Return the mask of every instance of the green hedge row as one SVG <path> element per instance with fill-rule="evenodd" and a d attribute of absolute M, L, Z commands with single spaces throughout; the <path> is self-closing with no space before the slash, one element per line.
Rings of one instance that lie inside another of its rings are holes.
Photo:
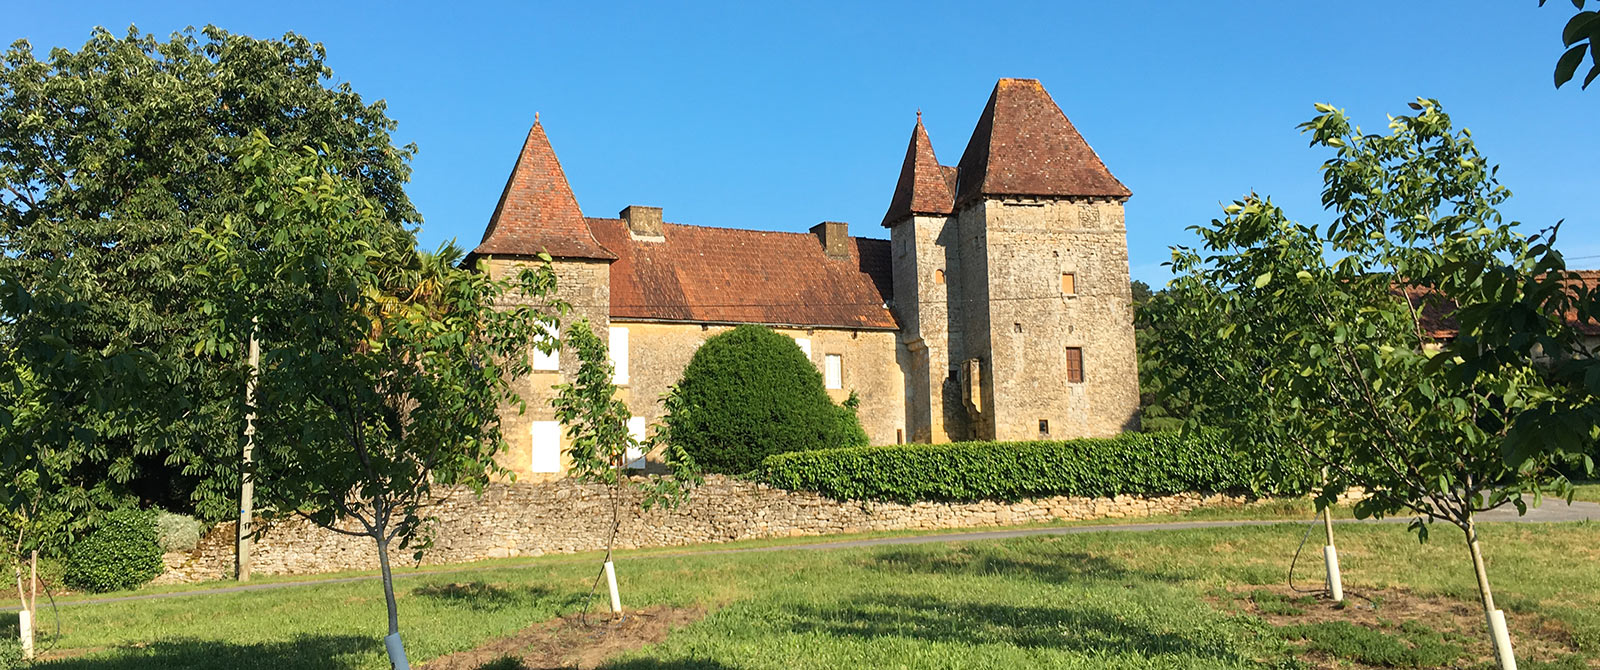
<path fill-rule="evenodd" d="M 840 448 L 778 454 L 765 458 L 756 476 L 767 484 L 784 489 L 814 491 L 838 500 L 923 501 L 962 502 L 984 500 L 1010 501 L 1060 495 L 1103 497 L 1124 494 L 1168 494 L 1184 492 L 1229 492 L 1265 495 L 1299 495 L 1308 491 L 1314 478 L 1310 468 L 1286 454 L 1257 454 L 1235 449 L 1217 433 L 1190 434 L 1169 433 L 1127 433 L 1116 437 L 1034 442 L 975 442 Z"/>

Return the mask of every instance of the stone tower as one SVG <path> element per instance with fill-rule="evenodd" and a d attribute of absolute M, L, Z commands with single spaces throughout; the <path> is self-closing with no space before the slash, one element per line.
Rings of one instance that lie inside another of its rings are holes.
<path fill-rule="evenodd" d="M 1123 203 L 1132 193 L 1115 179 L 1036 79 L 1003 79 L 997 83 L 957 167 L 939 166 L 919 116 L 884 225 L 890 228 L 896 311 L 907 356 L 907 436 L 916 442 L 968 439 L 1018 440 L 1112 435 L 1137 426 L 1138 389 Z"/>

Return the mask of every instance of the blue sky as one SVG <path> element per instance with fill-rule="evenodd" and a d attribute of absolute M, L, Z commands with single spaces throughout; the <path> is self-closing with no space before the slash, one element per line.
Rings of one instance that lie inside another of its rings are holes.
<path fill-rule="evenodd" d="M 1441 99 L 1459 126 L 1468 126 L 1515 196 L 1502 211 L 1533 229 L 1566 219 L 1561 246 L 1575 266 L 1600 268 L 1600 185 L 1596 168 L 1600 90 L 1552 89 L 1551 74 L 1570 4 L 1535 2 L 1275 2 L 829 3 L 414 3 L 23 3 L 10 9 L 0 39 L 27 38 L 38 48 L 81 45 L 96 24 L 121 33 L 131 24 L 158 35 L 207 22 L 264 38 L 293 30 L 325 44 L 337 80 L 349 82 L 368 99 L 385 99 L 401 140 L 420 146 L 409 193 L 425 217 L 422 239 L 430 247 L 454 236 L 470 248 L 479 238 L 535 111 L 539 111 L 583 209 L 591 216 L 611 216 L 628 204 L 663 206 L 670 222 L 799 232 L 822 220 L 847 220 L 855 234 L 877 237 L 918 107 L 941 161 L 955 163 L 997 77 L 1038 77 L 1112 170 L 1134 193 L 1127 212 L 1132 276 L 1163 284 L 1169 246 L 1194 240 L 1185 227 L 1209 221 L 1223 203 L 1251 190 L 1271 195 L 1298 220 L 1320 222 L 1318 154 L 1294 128 L 1320 100 L 1343 107 L 1374 132 L 1417 95 Z"/>

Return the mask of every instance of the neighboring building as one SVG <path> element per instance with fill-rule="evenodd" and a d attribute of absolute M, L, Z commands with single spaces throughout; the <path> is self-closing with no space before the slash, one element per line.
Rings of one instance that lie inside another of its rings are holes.
<path fill-rule="evenodd" d="M 1131 193 L 1111 174 L 1037 80 L 1000 79 L 957 166 L 941 166 L 919 115 L 884 222 L 891 240 L 850 237 L 845 223 L 821 222 L 805 234 L 664 224 L 660 207 L 629 206 L 615 218 L 584 217 L 540 123 L 533 125 L 479 246 L 471 253 L 499 277 L 547 252 L 554 260 L 559 294 L 609 340 L 623 398 L 636 415 L 630 425 L 640 433 L 659 416 L 661 398 L 705 339 L 740 323 L 764 324 L 791 336 L 818 367 L 835 402 L 859 393 L 863 426 L 874 444 L 980 439 L 1014 440 L 1112 435 L 1137 426 L 1138 389 L 1123 204 Z M 576 361 L 564 354 L 536 360 L 538 371 L 517 383 L 528 413 L 506 415 L 507 466 L 525 477 L 562 473 L 565 435 L 549 408 L 550 386 L 573 377 Z"/>

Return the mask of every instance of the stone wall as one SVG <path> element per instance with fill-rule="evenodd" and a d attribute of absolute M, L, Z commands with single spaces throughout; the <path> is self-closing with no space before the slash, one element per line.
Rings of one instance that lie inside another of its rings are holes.
<path fill-rule="evenodd" d="M 1189 494 L 1156 497 L 1122 496 L 1106 499 L 1057 497 L 1014 503 L 986 502 L 956 504 L 936 503 L 897 504 L 834 501 L 812 493 L 790 492 L 723 476 L 711 476 L 680 510 L 641 512 L 634 506 L 625 507 L 618 545 L 624 548 L 671 546 L 762 538 L 811 536 L 872 531 L 985 527 L 1049 521 L 1136 517 L 1182 512 L 1205 506 L 1241 504 L 1244 499 L 1237 496 Z M 423 564 L 459 563 L 495 558 L 577 552 L 602 548 L 611 509 L 604 488 L 562 481 L 492 485 L 481 500 L 464 493 L 436 509 L 435 546 L 424 555 Z M 297 520 L 272 527 L 255 545 L 253 569 L 256 574 L 305 574 L 377 568 L 375 551 L 371 539 L 341 535 Z M 230 578 L 233 568 L 233 524 L 222 524 L 212 529 L 192 553 L 168 555 L 168 570 L 156 583 L 176 583 Z M 411 553 L 396 550 L 391 554 L 404 564 Z"/>

